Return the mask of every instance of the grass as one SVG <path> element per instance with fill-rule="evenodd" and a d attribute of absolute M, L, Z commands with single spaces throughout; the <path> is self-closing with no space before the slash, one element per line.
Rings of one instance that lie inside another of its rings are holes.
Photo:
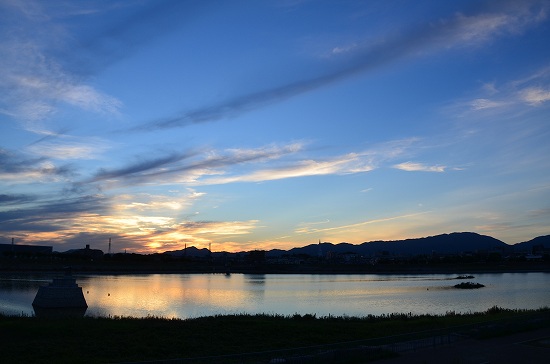
<path fill-rule="evenodd" d="M 430 330 L 504 319 L 520 321 L 527 315 L 548 315 L 550 308 L 542 308 L 538 310 L 511 310 L 494 307 L 484 312 L 464 314 L 449 312 L 444 315 L 427 315 L 395 314 L 359 317 L 317 317 L 313 315 L 296 315 L 287 316 L 262 314 L 258 315 L 243 314 L 207 317 L 182 320 L 153 317 L 143 318 L 121 317 L 108 318 L 102 317 L 86 317 L 78 319 L 63 318 L 49 319 L 36 317 L 0 316 L 0 354 L 2 363 L 42 363 L 46 362 L 67 363 L 93 363 L 141 361 L 221 355 L 282 349 L 359 340 Z"/>

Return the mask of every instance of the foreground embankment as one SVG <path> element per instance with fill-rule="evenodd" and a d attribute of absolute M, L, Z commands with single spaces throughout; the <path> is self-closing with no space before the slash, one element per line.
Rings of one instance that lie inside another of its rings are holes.
<path fill-rule="evenodd" d="M 40 363 L 44 362 L 75 363 L 136 362 L 179 358 L 181 362 L 268 362 L 277 357 L 292 357 L 299 351 L 302 358 L 309 357 L 319 363 L 318 353 L 329 352 L 350 353 L 359 348 L 377 353 L 373 358 L 399 354 L 385 350 L 389 342 L 444 342 L 468 335 L 492 336 L 550 326 L 550 307 L 537 310 L 511 310 L 494 307 L 482 313 L 434 315 L 395 314 L 357 318 L 351 317 L 316 317 L 312 315 L 238 315 L 207 317 L 186 320 L 157 318 L 88 317 L 80 318 L 47 318 L 0 316 L 0 337 L 2 363 Z M 184 358 L 202 358 L 193 361 Z M 333 343 L 340 343 L 336 350 Z"/>

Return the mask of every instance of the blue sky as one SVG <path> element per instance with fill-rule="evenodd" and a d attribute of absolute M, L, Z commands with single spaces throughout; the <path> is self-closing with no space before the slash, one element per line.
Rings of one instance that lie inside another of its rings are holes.
<path fill-rule="evenodd" d="M 471 231 L 491 236 L 512 244 L 550 233 L 550 1 L 337 1 L 293 0 L 239 1 L 50 1 L 0 0 L 0 242 L 52 245 L 57 252 L 89 245 L 105 251 L 110 237 L 115 251 L 150 252 L 182 249 L 184 245 L 230 251 L 295 247 L 320 241 L 357 243 L 420 237 L 456 231 Z"/>

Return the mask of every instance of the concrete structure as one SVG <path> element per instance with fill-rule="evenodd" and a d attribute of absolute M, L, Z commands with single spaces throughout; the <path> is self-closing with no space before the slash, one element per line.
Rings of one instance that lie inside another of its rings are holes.
<path fill-rule="evenodd" d="M 88 307 L 81 288 L 76 284 L 76 280 L 72 276 L 68 275 L 61 278 L 57 278 L 53 279 L 53 282 L 46 286 L 41 286 L 38 291 L 32 304 L 34 308 L 57 309 L 85 309 Z"/>

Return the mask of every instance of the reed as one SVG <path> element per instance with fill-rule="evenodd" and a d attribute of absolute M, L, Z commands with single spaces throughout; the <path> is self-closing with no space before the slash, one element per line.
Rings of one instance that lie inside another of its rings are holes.
<path fill-rule="evenodd" d="M 484 312 L 461 313 L 449 312 L 443 315 L 417 315 L 410 313 L 394 313 L 383 315 L 369 315 L 362 317 L 301 315 L 253 314 L 222 315 L 189 319 L 180 319 L 156 317 L 137 318 L 133 317 L 85 317 L 80 319 L 62 318 L 44 318 L 24 316 L 0 316 L 1 359 L 3 363 L 34 363 L 45 362 L 68 363 L 93 363 L 141 361 L 219 355 L 273 350 L 367 339 L 444 328 L 541 313 L 547 315 L 550 311 L 547 307 L 536 310 L 515 310 L 493 307 Z"/>

